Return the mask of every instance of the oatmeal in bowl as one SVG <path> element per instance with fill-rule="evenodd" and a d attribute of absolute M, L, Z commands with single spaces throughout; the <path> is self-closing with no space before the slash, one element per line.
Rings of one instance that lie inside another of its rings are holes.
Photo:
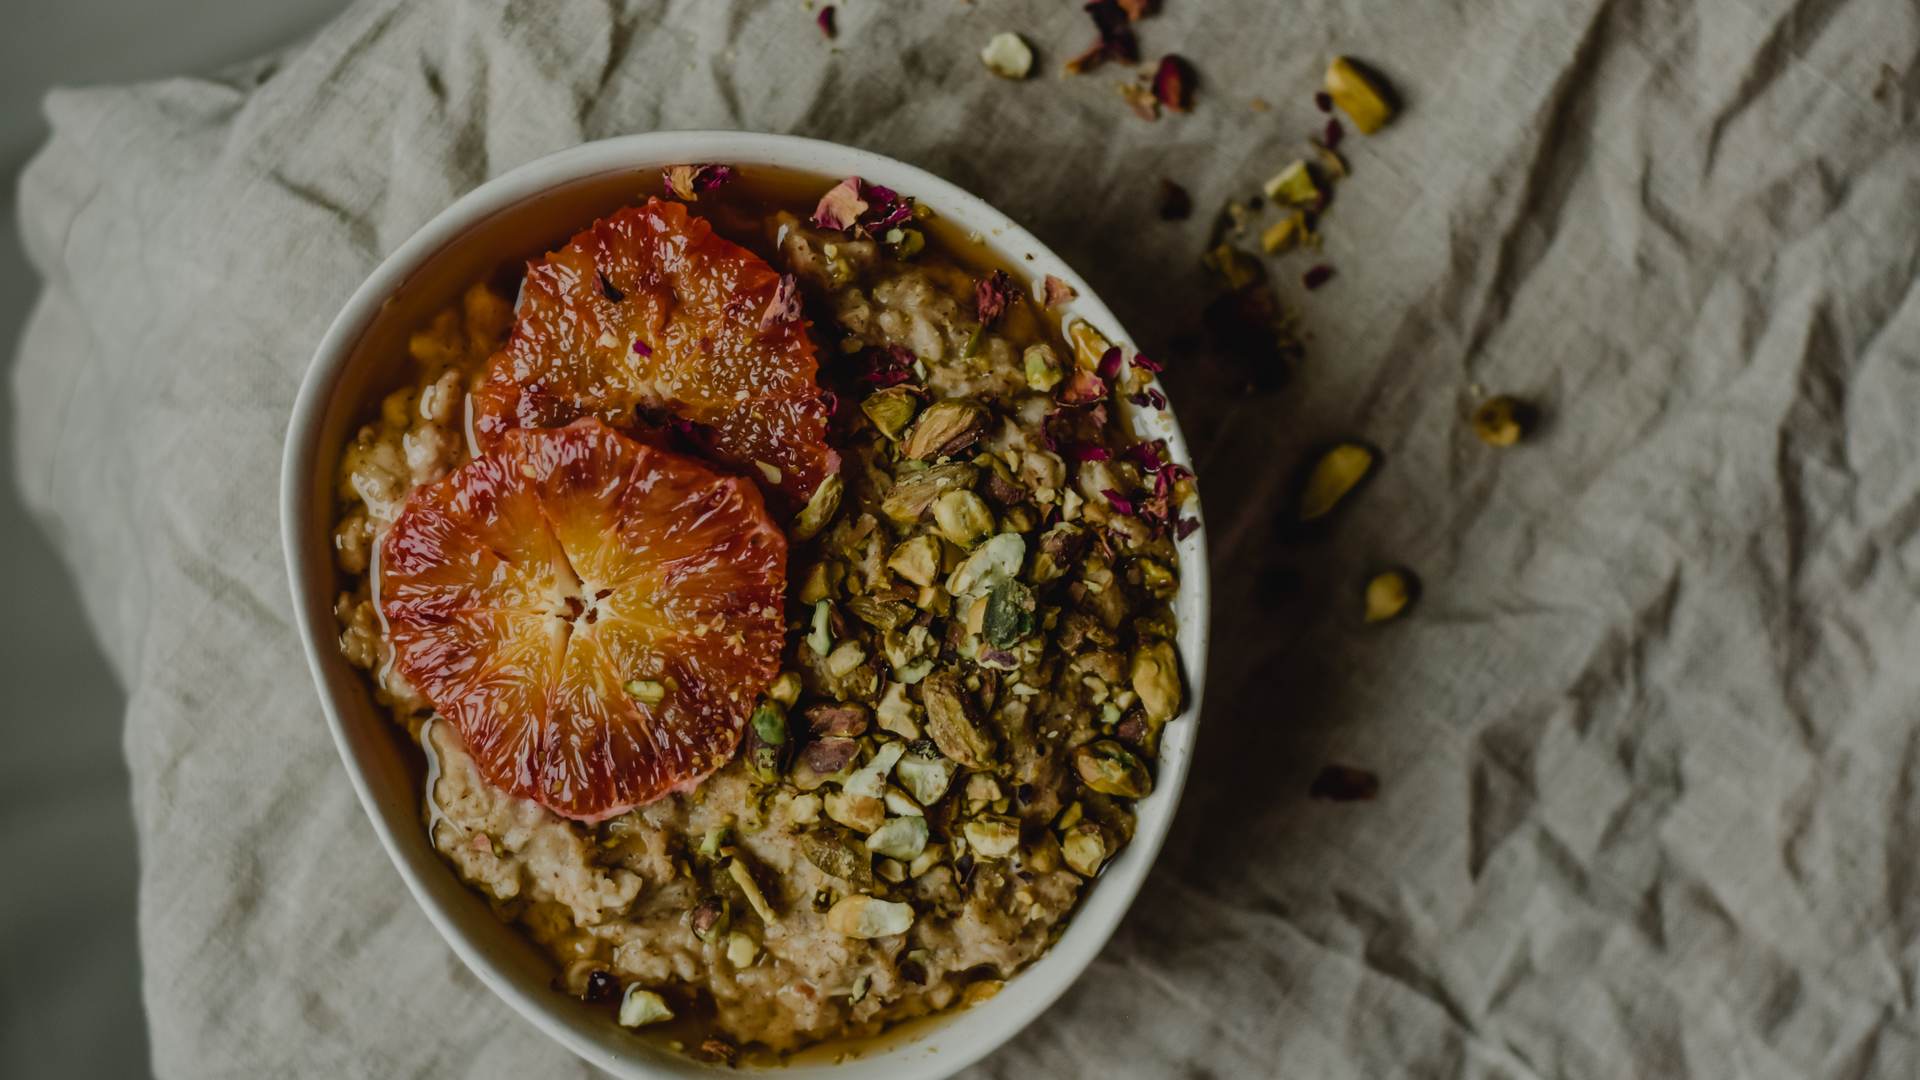
<path fill-rule="evenodd" d="M 573 1048 L 613 1070 L 773 1063 L 850 1075 L 945 1075 L 1010 1035 L 1062 990 L 1117 923 L 1163 835 L 1184 773 L 1205 650 L 1205 571 L 1193 477 L 1155 372 L 1073 274 L 1005 219 L 932 177 L 868 154 L 796 140 L 718 135 L 642 137 L 582 148 L 543 180 L 523 178 L 409 252 L 395 297 L 328 335 L 288 447 L 288 550 L 310 651 L 345 759 L 401 870 L 461 955 L 511 1002 Z"/>

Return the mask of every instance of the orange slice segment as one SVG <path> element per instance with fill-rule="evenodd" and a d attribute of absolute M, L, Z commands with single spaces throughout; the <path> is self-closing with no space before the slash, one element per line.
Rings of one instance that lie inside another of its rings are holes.
<path fill-rule="evenodd" d="M 818 361 L 790 284 L 760 257 L 714 233 L 709 223 L 678 203 L 654 199 L 597 221 L 562 248 L 528 267 L 515 324 L 505 347 L 491 359 L 473 399 L 474 434 L 481 449 L 490 449 L 509 429 L 559 426 L 587 414 L 624 426 L 638 409 L 660 410 L 704 426 L 716 457 L 803 502 L 837 463 L 825 440 L 829 413 L 816 380 Z"/>
<path fill-rule="evenodd" d="M 732 756 L 756 696 L 778 671 L 787 545 L 752 484 L 670 451 L 642 445 L 589 417 L 564 428 L 503 431 L 492 448 L 443 480 L 415 491 L 383 541 L 377 587 L 397 670 L 457 728 L 484 776 L 497 786 L 578 821 L 600 821 L 699 781 Z"/>

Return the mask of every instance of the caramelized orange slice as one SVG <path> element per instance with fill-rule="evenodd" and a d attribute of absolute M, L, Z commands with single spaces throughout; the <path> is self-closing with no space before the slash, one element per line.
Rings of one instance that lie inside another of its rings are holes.
<path fill-rule="evenodd" d="M 474 434 L 482 450 L 493 447 L 509 429 L 557 426 L 589 414 L 622 426 L 640 409 L 660 410 L 705 427 L 715 456 L 803 502 L 836 464 L 825 440 L 829 412 L 816 381 L 818 363 L 792 286 L 761 258 L 714 233 L 709 223 L 680 204 L 655 199 L 597 221 L 562 249 L 529 266 L 515 323 L 505 348 L 491 359 L 473 399 Z"/>
<path fill-rule="evenodd" d="M 458 729 L 483 774 L 495 785 L 578 821 L 599 821 L 698 781 L 731 757 L 757 695 L 778 671 L 787 545 L 752 484 L 684 456 L 636 443 L 593 418 L 561 429 L 504 431 L 492 449 L 437 483 L 416 490 L 383 541 L 377 584 L 396 669 Z"/>

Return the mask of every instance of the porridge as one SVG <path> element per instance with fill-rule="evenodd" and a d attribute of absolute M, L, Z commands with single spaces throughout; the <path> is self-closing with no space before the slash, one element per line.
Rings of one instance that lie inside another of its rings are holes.
<path fill-rule="evenodd" d="M 385 397 L 342 453 L 335 534 L 342 652 L 369 677 L 429 766 L 424 825 L 453 869 L 555 959 L 556 987 L 637 1026 L 656 1024 L 703 1057 L 782 1053 L 983 999 L 1047 950 L 1103 867 L 1132 837 L 1132 802 L 1150 793 L 1159 732 L 1183 706 L 1172 609 L 1193 478 L 1157 444 L 1131 436 L 1131 412 L 1164 408 L 1148 358 L 1126 355 L 1085 322 L 1056 322 L 1072 290 L 1055 278 L 1026 284 L 991 264 L 911 199 L 856 180 L 813 184 L 803 204 L 714 165 L 667 170 L 667 195 L 607 217 L 528 269 L 517 299 L 481 282 L 409 339 L 409 379 Z"/>

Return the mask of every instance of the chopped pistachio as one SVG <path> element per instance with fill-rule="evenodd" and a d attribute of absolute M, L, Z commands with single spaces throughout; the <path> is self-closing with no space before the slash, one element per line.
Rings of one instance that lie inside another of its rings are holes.
<path fill-rule="evenodd" d="M 793 532 L 796 539 L 807 540 L 818 534 L 838 511 L 843 495 L 844 483 L 838 473 L 826 475 L 801 511 L 794 520 Z"/>
<path fill-rule="evenodd" d="M 811 793 L 802 793 L 792 797 L 788 809 L 788 818 L 796 824 L 805 825 L 817 821 L 822 809 L 822 801 L 819 796 Z"/>
<path fill-rule="evenodd" d="M 729 930 L 731 906 L 723 897 L 708 896 L 690 914 L 691 928 L 699 940 L 710 943 L 716 941 Z"/>
<path fill-rule="evenodd" d="M 808 644 L 818 656 L 826 657 L 832 649 L 832 640 L 830 630 L 830 607 L 825 599 L 815 602 L 811 625 L 811 632 L 806 640 Z"/>
<path fill-rule="evenodd" d="M 654 680 L 630 680 L 625 685 L 625 690 L 634 700 L 647 705 L 658 705 L 665 699 L 666 687 L 662 682 Z"/>
<path fill-rule="evenodd" d="M 850 836 L 844 830 L 827 828 L 800 833 L 799 840 L 801 851 L 807 861 L 826 874 L 849 882 L 857 887 L 866 885 L 871 879 L 871 855 L 862 843 Z"/>
<path fill-rule="evenodd" d="M 927 727 L 930 735 L 945 756 L 965 767 L 979 769 L 990 767 L 993 759 L 993 744 L 974 717 L 968 694 L 955 671 L 949 669 L 931 675 L 924 681 L 922 693 L 927 713 Z"/>
<path fill-rule="evenodd" d="M 891 858 L 910 861 L 923 851 L 929 839 L 929 830 L 925 817 L 916 815 L 891 818 L 866 838 L 866 846 L 871 852 Z"/>
<path fill-rule="evenodd" d="M 777 916 L 763 895 L 756 881 L 740 857 L 736 855 L 728 864 L 727 869 L 729 875 L 742 892 L 755 913 L 766 923 L 770 925 L 777 921 Z"/>
<path fill-rule="evenodd" d="M 984 773 L 975 773 L 968 777 L 965 793 L 968 803 L 976 805 L 990 803 L 1002 797 L 1002 788 L 992 775 Z"/>
<path fill-rule="evenodd" d="M 882 501 L 881 511 L 896 524 L 909 527 L 920 519 L 941 493 L 958 488 L 970 488 L 977 482 L 977 469 L 968 462 L 951 462 L 897 477 L 893 487 Z"/>
<path fill-rule="evenodd" d="M 956 597 L 983 595 L 1001 581 L 1009 580 L 1018 575 L 1025 556 L 1025 540 L 1019 533 L 1001 533 L 982 544 L 950 575 L 946 585 L 948 592 Z"/>
<path fill-rule="evenodd" d="M 993 979 L 985 979 L 968 984 L 962 991 L 960 997 L 960 1006 L 969 1008 L 979 1005 L 997 995 L 1005 985 L 1003 980 Z"/>
<path fill-rule="evenodd" d="M 895 775 L 911 796 L 923 806 L 931 806 L 944 796 L 951 782 L 955 769 L 954 764 L 943 757 L 923 757 L 915 752 L 902 757 L 895 767 Z"/>
<path fill-rule="evenodd" d="M 905 791 L 896 785 L 888 784 L 882 797 L 889 813 L 898 816 L 924 816 L 924 808 Z"/>
<path fill-rule="evenodd" d="M 1318 203 L 1323 193 L 1308 164 L 1303 160 L 1296 159 L 1264 183 L 1263 188 L 1266 195 L 1273 200 L 1300 206 L 1310 206 Z"/>
<path fill-rule="evenodd" d="M 781 469 L 770 463 L 755 458 L 754 463 L 768 483 L 776 485 L 780 484 L 783 478 L 783 473 Z"/>
<path fill-rule="evenodd" d="M 905 744 L 895 741 L 888 741 L 881 746 L 869 762 L 848 776 L 841 787 L 847 794 L 878 799 L 883 793 L 886 779 L 905 752 Z"/>
<path fill-rule="evenodd" d="M 862 665 L 867 658 L 866 650 L 857 642 L 849 640 L 841 643 L 827 655 L 824 665 L 826 672 L 835 678 L 843 678 Z"/>
<path fill-rule="evenodd" d="M 674 1019 L 674 1014 L 659 993 L 642 988 L 637 984 L 630 984 L 625 992 L 618 1013 L 618 1022 L 623 1026 L 633 1028 Z"/>
<path fill-rule="evenodd" d="M 1281 218 L 1271 225 L 1261 234 L 1261 249 L 1268 254 L 1275 254 L 1290 248 L 1302 239 L 1306 232 L 1305 215 L 1297 210 Z"/>
<path fill-rule="evenodd" d="M 811 564 L 804 573 L 796 595 L 800 602 L 810 604 L 820 602 L 832 596 L 843 573 L 838 563 L 823 560 Z"/>
<path fill-rule="evenodd" d="M 889 439 L 897 439 L 917 413 L 919 401 L 916 393 L 905 387 L 897 386 L 876 391 L 861 402 L 861 409 L 878 430 Z"/>
<path fill-rule="evenodd" d="M 891 883 L 898 883 L 903 881 L 908 877 L 907 864 L 896 859 L 883 857 L 875 860 L 875 874 L 881 879 Z"/>
<path fill-rule="evenodd" d="M 1073 347 L 1075 361 L 1078 366 L 1087 370 L 1095 369 L 1106 352 L 1113 347 L 1109 339 L 1084 319 L 1078 319 L 1067 327 L 1067 335 Z"/>
<path fill-rule="evenodd" d="M 989 416 L 987 409 L 976 402 L 964 399 L 950 399 L 937 402 L 922 412 L 902 443 L 902 451 L 907 457 L 917 460 L 927 460 L 955 455 L 973 445 L 984 433 Z"/>
<path fill-rule="evenodd" d="M 1030 72 L 1034 59 L 1032 50 L 1018 34 L 1011 32 L 1001 32 L 991 38 L 980 54 L 981 62 L 995 75 L 1012 80 L 1024 79 Z"/>
<path fill-rule="evenodd" d="M 770 746 L 781 746 L 787 741 L 788 729 L 786 716 L 778 705 L 769 700 L 760 703 L 751 715 L 750 721 L 755 732 L 762 742 Z"/>
<path fill-rule="evenodd" d="M 736 968 L 744 968 L 751 965 L 759 955 L 759 943 L 750 935 L 736 930 L 728 936 L 726 950 L 727 960 Z"/>
<path fill-rule="evenodd" d="M 1005 858 L 1019 848 L 1020 831 L 1018 822 L 1006 817 L 987 815 L 968 821 L 962 829 L 969 847 L 977 859 L 994 859 Z"/>
<path fill-rule="evenodd" d="M 1105 840 L 1098 825 L 1091 822 L 1082 822 L 1067 830 L 1061 841 L 1062 854 L 1068 865 L 1081 876 L 1091 878 L 1097 873 L 1108 854 Z"/>
<path fill-rule="evenodd" d="M 1204 265 L 1218 275 L 1229 289 L 1237 290 L 1257 283 L 1265 279 L 1265 270 L 1254 257 L 1228 243 L 1222 243 L 1210 250 L 1203 258 Z"/>
<path fill-rule="evenodd" d="M 1151 779 L 1145 767 L 1133 753 L 1114 740 L 1101 739 L 1076 748 L 1072 755 L 1075 768 L 1083 783 L 1090 789 L 1099 793 L 1137 799 L 1147 796 L 1151 789 Z"/>
<path fill-rule="evenodd" d="M 920 707 L 906 696 L 906 683 L 898 681 L 890 681 L 875 712 L 876 721 L 882 730 L 891 732 L 909 740 L 921 738 L 919 719 Z"/>
<path fill-rule="evenodd" d="M 1331 61 L 1325 77 L 1325 91 L 1363 134 L 1376 133 L 1392 116 L 1392 107 L 1383 88 L 1347 57 L 1338 56 Z"/>
<path fill-rule="evenodd" d="M 1365 589 L 1364 606 L 1365 621 L 1372 623 L 1390 620 L 1401 614 L 1412 599 L 1416 586 L 1412 576 L 1404 570 L 1392 569 L 1378 574 L 1370 579 Z"/>
<path fill-rule="evenodd" d="M 1472 425 L 1477 436 L 1488 445 L 1502 447 L 1513 446 L 1524 437 L 1532 419 L 1531 409 L 1513 397 L 1500 395 L 1488 399 L 1477 407 L 1472 416 Z"/>
<path fill-rule="evenodd" d="M 938 538 L 927 535 L 920 535 L 907 540 L 898 546 L 888 558 L 886 566 L 901 577 L 919 586 L 930 586 L 940 573 L 942 552 Z"/>
<path fill-rule="evenodd" d="M 864 835 L 882 826 L 885 819 L 885 808 L 883 800 L 879 797 L 847 793 L 843 791 L 828 791 L 823 801 L 824 811 L 830 819 Z"/>
<path fill-rule="evenodd" d="M 1129 682 L 1146 713 L 1149 722 L 1157 725 L 1172 719 L 1181 707 L 1182 687 L 1175 650 L 1170 642 L 1163 640 L 1143 641 L 1135 650 L 1130 663 Z"/>
<path fill-rule="evenodd" d="M 1368 447 L 1355 443 L 1343 443 L 1335 446 L 1323 453 L 1313 466 L 1299 500 L 1297 512 L 1298 519 L 1303 522 L 1316 520 L 1328 514 L 1368 476 L 1374 463 L 1374 454 Z"/>
<path fill-rule="evenodd" d="M 1049 344 L 1042 342 L 1028 346 L 1022 355 L 1023 370 L 1028 388 L 1039 393 L 1049 393 L 1061 382 L 1063 375 L 1058 356 Z"/>
<path fill-rule="evenodd" d="M 908 872 L 910 877 L 918 877 L 944 862 L 947 852 L 943 845 L 930 843 L 925 850 L 908 865 Z"/>
<path fill-rule="evenodd" d="M 1329 145 L 1316 141 L 1313 145 L 1322 166 L 1328 175 L 1337 179 L 1346 178 L 1349 174 L 1349 169 L 1343 157 Z"/>
<path fill-rule="evenodd" d="M 988 644 L 1001 649 L 1010 648 L 1032 632 L 1035 601 L 1031 592 L 1016 580 L 1010 579 L 995 584 L 987 594 L 981 632 Z"/>
<path fill-rule="evenodd" d="M 793 707 L 803 686 L 798 672 L 786 671 L 777 676 L 767 688 L 767 696 L 784 707 Z"/>
<path fill-rule="evenodd" d="M 871 978 L 868 973 L 863 972 L 855 978 L 849 993 L 849 1004 L 857 1003 L 865 998 L 869 990 Z"/>
<path fill-rule="evenodd" d="M 983 499 L 970 490 L 956 490 L 944 493 L 934 502 L 932 507 L 935 523 L 942 536 L 962 549 L 968 549 L 994 531 L 994 516 Z"/>
<path fill-rule="evenodd" d="M 826 923 L 829 929 L 844 936 L 865 939 L 881 938 L 904 933 L 910 928 L 914 920 L 914 912 L 910 904 L 887 901 L 861 894 L 853 894 L 841 899 L 827 912 Z"/>
<path fill-rule="evenodd" d="M 1085 809 L 1079 801 L 1074 801 L 1063 810 L 1055 821 L 1055 828 L 1064 831 L 1072 828 L 1081 821 Z"/>

